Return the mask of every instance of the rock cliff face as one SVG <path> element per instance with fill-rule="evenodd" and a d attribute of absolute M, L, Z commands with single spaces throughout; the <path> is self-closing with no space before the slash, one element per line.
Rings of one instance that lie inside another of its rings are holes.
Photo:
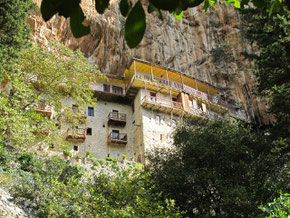
<path fill-rule="evenodd" d="M 103 15 L 99 15 L 95 10 L 91 0 L 82 0 L 82 6 L 87 18 L 85 22 L 91 25 L 91 33 L 77 40 L 71 34 L 68 21 L 62 17 L 54 16 L 47 24 L 43 21 L 39 12 L 33 12 L 27 21 L 33 29 L 33 36 L 38 42 L 43 43 L 50 39 L 58 40 L 72 49 L 81 49 L 91 64 L 97 64 L 102 72 L 113 74 L 122 74 L 133 57 L 142 59 L 178 70 L 210 83 L 223 89 L 225 100 L 235 106 L 233 112 L 237 117 L 244 118 L 258 124 L 268 124 L 271 118 L 266 112 L 266 108 L 259 97 L 254 94 L 255 79 L 251 70 L 251 63 L 247 62 L 240 54 L 243 50 L 251 49 L 242 36 L 241 17 L 232 7 L 218 6 L 216 10 L 210 10 L 205 13 L 200 7 L 186 11 L 181 20 L 176 20 L 171 14 L 164 14 L 163 22 L 153 15 L 147 15 L 147 27 L 145 35 L 140 45 L 135 49 L 129 49 L 124 40 L 124 28 L 125 20 L 120 14 L 118 6 L 118 0 L 111 0 L 110 8 Z M 34 0 L 39 6 L 41 0 Z"/>

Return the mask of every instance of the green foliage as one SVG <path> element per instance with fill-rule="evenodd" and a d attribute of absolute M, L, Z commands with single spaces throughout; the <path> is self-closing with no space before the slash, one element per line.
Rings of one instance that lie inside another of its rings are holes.
<path fill-rule="evenodd" d="M 272 202 L 267 204 L 267 206 L 262 206 L 258 207 L 265 213 L 260 217 L 265 217 L 272 218 L 276 217 L 287 218 L 290 216 L 290 194 L 286 193 L 285 194 L 281 193 L 279 197 Z"/>
<path fill-rule="evenodd" d="M 0 83 L 6 76 L 7 78 L 6 72 L 14 71 L 13 67 L 14 63 L 18 61 L 19 53 L 22 49 L 26 48 L 30 45 L 29 40 L 30 37 L 29 32 L 29 28 L 26 22 L 26 18 L 28 15 L 28 10 L 32 9 L 33 6 L 31 0 L 21 0 L 17 1 L 11 0 L 1 0 L 0 3 L 0 65 Z"/>
<path fill-rule="evenodd" d="M 129 47 L 131 48 L 135 48 L 141 41 L 145 32 L 146 26 L 146 16 L 140 0 L 139 0 L 130 11 L 127 20 L 126 18 L 125 29 L 125 38 Z"/>
<path fill-rule="evenodd" d="M 188 212 L 187 216 L 193 216 L 193 210 L 197 215 L 204 216 L 209 216 L 214 214 L 218 216 L 233 217 L 252 217 L 258 215 L 258 206 L 263 203 L 267 202 L 278 189 L 287 189 L 289 178 L 285 164 L 288 162 L 286 157 L 281 156 L 280 150 L 271 143 L 270 137 L 261 132 L 256 132 L 237 123 L 199 119 L 186 120 L 183 125 L 179 126 L 176 130 L 174 138 L 174 148 L 165 149 L 158 149 L 148 157 L 149 163 L 145 166 L 147 170 L 153 170 L 152 175 L 156 182 L 156 186 L 163 194 L 165 198 L 175 199 L 178 206 Z"/>
<path fill-rule="evenodd" d="M 68 150 L 64 150 L 63 153 L 66 157 L 67 156 L 72 157 L 72 153 Z"/>
<path fill-rule="evenodd" d="M 91 155 L 91 153 L 92 152 L 88 151 L 87 150 L 86 155 Z"/>
<path fill-rule="evenodd" d="M 106 157 L 106 161 L 113 161 L 113 158 L 109 157 Z"/>
<path fill-rule="evenodd" d="M 120 0 L 119 6 L 121 14 L 126 17 L 128 15 L 125 25 L 125 38 L 127 43 L 130 48 L 135 48 L 141 41 L 145 32 L 146 26 L 146 16 L 143 7 L 147 7 L 148 13 L 156 12 L 158 17 L 162 20 L 162 11 L 171 12 L 177 19 L 181 19 L 184 10 L 191 8 L 196 7 L 202 3 L 204 3 L 203 9 L 206 11 L 210 6 L 214 8 L 216 4 L 221 1 L 215 0 L 152 0 L 142 1 L 138 0 L 133 7 L 131 0 Z M 42 15 L 45 21 L 47 21 L 55 14 L 62 15 L 67 18 L 70 17 L 70 24 L 72 33 L 76 37 L 80 37 L 89 33 L 90 31 L 89 27 L 83 26 L 82 23 L 85 17 L 80 6 L 80 0 L 75 1 L 67 0 L 63 0 L 59 1 L 55 0 L 42 0 L 41 9 Z M 286 7 L 290 8 L 289 1 L 283 0 L 273 0 L 268 4 L 269 0 L 252 0 L 253 4 L 258 8 L 263 8 L 266 4 L 270 5 L 268 7 L 269 14 L 279 12 L 280 8 Z M 110 5 L 110 0 L 95 0 L 95 8 L 99 14 L 103 14 Z M 224 0 L 224 4 L 231 4 L 238 8 L 243 7 L 248 4 L 251 0 L 242 0 L 241 2 L 238 0 Z"/>
<path fill-rule="evenodd" d="M 21 51 L 19 55 L 19 63 L 14 65 L 15 72 L 9 74 L 9 91 L 0 93 L 0 133 L 6 138 L 8 142 L 23 149 L 32 149 L 37 142 L 40 149 L 53 143 L 58 148 L 66 147 L 67 143 L 63 141 L 63 139 L 58 128 L 53 121 L 39 113 L 35 113 L 35 106 L 40 103 L 52 106 L 55 113 L 55 120 L 59 122 L 67 117 L 71 114 L 70 119 L 76 125 L 85 121 L 86 118 L 83 113 L 73 113 L 71 109 L 67 109 L 63 110 L 62 102 L 65 97 L 74 99 L 80 108 L 84 105 L 94 105 L 96 100 L 93 96 L 93 92 L 90 88 L 90 84 L 94 82 L 97 78 L 101 76 L 96 67 L 89 66 L 83 54 L 79 51 L 72 51 L 64 46 L 54 42 L 50 42 L 46 47 L 40 47 L 36 45 Z"/>
<path fill-rule="evenodd" d="M 2 143 L 0 141 L 0 164 L 3 168 L 3 169 L 7 170 L 5 169 L 9 169 L 10 165 L 9 167 L 10 158 L 8 152 L 7 153 L 6 149 Z"/>
<path fill-rule="evenodd" d="M 3 166 L 0 164 L 0 183 L 8 189 L 18 203 L 26 202 L 28 209 L 32 209 L 32 212 L 35 217 L 180 217 L 181 213 L 176 208 L 173 201 L 162 201 L 154 186 L 148 174 L 132 166 L 123 165 L 97 160 L 91 159 L 85 169 L 78 165 L 68 163 L 57 157 L 48 158 L 44 157 L 39 158 L 31 153 L 21 153 L 17 155 L 22 158 L 14 159 L 18 163 L 13 165 L 12 169 L 8 171 L 3 171 Z M 23 164 L 28 167 L 32 165 L 35 166 L 33 171 L 22 168 Z M 89 163 L 95 163 L 93 166 Z"/>
<path fill-rule="evenodd" d="M 34 172 L 38 169 L 42 167 L 42 162 L 41 162 L 36 158 L 35 157 L 33 153 L 29 152 L 30 153 L 25 153 L 21 154 L 18 158 L 18 160 L 20 164 L 20 169 L 24 171 Z"/>
<path fill-rule="evenodd" d="M 290 109 L 290 58 L 289 54 L 290 46 L 290 10 L 282 7 L 279 14 L 274 14 L 270 17 L 269 17 L 265 8 L 262 10 L 249 9 L 241 11 L 245 25 L 246 37 L 251 43 L 255 43 L 257 51 L 256 53 L 247 53 L 246 56 L 255 63 L 255 67 L 254 72 L 257 79 L 258 92 L 267 99 L 269 104 L 269 112 L 275 115 L 276 121 L 272 131 L 272 135 L 277 138 L 281 137 L 287 140 L 288 144 L 290 141 Z"/>

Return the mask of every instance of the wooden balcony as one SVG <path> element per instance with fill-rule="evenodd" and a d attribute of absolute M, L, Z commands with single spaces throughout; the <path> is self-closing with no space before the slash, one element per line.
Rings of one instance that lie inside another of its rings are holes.
<path fill-rule="evenodd" d="M 67 133 L 66 139 L 69 141 L 71 141 L 84 142 L 86 138 L 86 129 L 84 128 L 78 128 L 74 129 L 72 128 L 68 128 Z"/>
<path fill-rule="evenodd" d="M 52 114 L 52 107 L 48 105 L 43 104 L 39 104 L 33 109 L 38 113 L 44 114 L 42 115 L 49 117 L 47 118 L 51 118 Z"/>
<path fill-rule="evenodd" d="M 126 145 L 128 140 L 127 139 L 127 134 L 125 133 L 117 133 L 111 132 L 109 136 L 108 137 L 108 141 L 110 144 L 125 145 Z"/>
<path fill-rule="evenodd" d="M 110 112 L 108 116 L 108 123 L 109 125 L 120 126 L 125 126 L 127 121 L 127 117 L 125 113 L 111 112 Z"/>
<path fill-rule="evenodd" d="M 180 102 L 172 101 L 156 97 L 148 96 L 144 96 L 141 103 L 142 105 L 143 106 L 149 109 L 155 110 L 167 113 L 171 113 L 172 112 L 173 114 L 180 115 L 183 113 L 183 108 L 181 103 Z"/>
<path fill-rule="evenodd" d="M 155 74 L 153 78 L 150 74 L 139 73 L 141 72 L 136 72 L 132 78 L 126 89 L 128 91 L 130 87 L 135 85 L 135 86 L 144 88 L 145 86 L 146 85 L 142 85 L 142 81 L 147 84 L 147 88 L 157 91 L 163 92 L 169 95 L 169 91 L 170 89 L 173 93 L 177 94 L 183 91 L 184 92 L 188 94 L 202 102 L 207 103 L 212 105 L 211 108 L 216 111 L 222 113 L 226 112 L 229 105 L 218 96 L 212 97 L 214 96 L 209 95 L 206 93 L 176 81 L 169 80 L 155 76 Z"/>

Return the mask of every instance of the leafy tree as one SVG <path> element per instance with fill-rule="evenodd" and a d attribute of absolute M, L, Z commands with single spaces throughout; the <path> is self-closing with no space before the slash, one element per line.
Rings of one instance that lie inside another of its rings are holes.
<path fill-rule="evenodd" d="M 24 50 L 19 53 L 19 63 L 14 65 L 14 73 L 10 74 L 8 90 L 0 94 L 0 133 L 9 142 L 16 146 L 24 148 L 33 148 L 33 143 L 40 142 L 41 145 L 48 145 L 52 143 L 56 145 L 61 145 L 63 144 L 59 129 L 55 126 L 55 122 L 60 124 L 62 118 L 69 109 L 63 110 L 62 100 L 65 98 L 73 98 L 80 107 L 86 104 L 94 104 L 95 100 L 90 86 L 100 74 L 96 67 L 89 66 L 85 58 L 80 51 L 72 51 L 64 46 L 56 43 L 50 43 L 48 46 L 40 47 L 36 45 Z M 53 121 L 42 115 L 35 112 L 35 106 L 40 103 L 53 106 L 55 114 Z M 71 122 L 78 122 L 78 117 Z"/>
<path fill-rule="evenodd" d="M 209 6 L 215 7 L 215 5 L 220 1 L 216 0 L 151 0 L 143 1 L 139 0 L 134 3 L 134 6 L 131 0 L 120 0 L 119 6 L 122 16 L 127 17 L 125 25 L 125 38 L 129 47 L 132 48 L 136 47 L 141 41 L 145 32 L 146 26 L 146 15 L 143 7 L 147 8 L 148 13 L 155 13 L 162 20 L 162 12 L 169 12 L 174 14 L 177 19 L 181 19 L 183 11 L 197 6 L 203 3 L 203 8 L 206 12 Z M 54 14 L 58 14 L 66 18 L 70 17 L 70 25 L 72 33 L 76 37 L 80 37 L 86 35 L 90 32 L 90 27 L 82 24 L 85 18 L 84 14 L 80 5 L 81 0 L 42 0 L 41 10 L 44 21 L 48 21 Z M 256 7 L 261 8 L 269 1 L 267 0 L 223 0 L 224 3 L 233 5 L 238 8 L 252 2 Z M 279 11 L 280 7 L 286 5 L 284 6 L 290 7 L 289 1 L 283 0 L 271 0 L 268 8 L 270 14 Z M 110 4 L 110 0 L 95 0 L 95 8 L 98 13 L 103 14 Z"/>
<path fill-rule="evenodd" d="M 19 53 L 22 49 L 26 48 L 30 45 L 29 40 L 30 37 L 29 32 L 29 28 L 26 22 L 26 18 L 28 15 L 28 10 L 32 9 L 33 6 L 31 0 L 21 0 L 17 1 L 11 0 L 0 0 L 0 82 L 5 78 L 5 73 L 13 70 L 12 66 L 17 60 Z"/>
<path fill-rule="evenodd" d="M 177 128 L 174 138 L 174 148 L 166 149 L 158 149 L 149 155 L 146 170 L 152 170 L 152 175 L 156 183 L 157 188 L 162 192 L 165 198 L 174 199 L 180 208 L 187 211 L 187 216 L 209 216 L 214 215 L 228 217 L 251 217 L 259 215 L 258 206 L 269 201 L 274 193 L 281 188 L 287 188 L 287 181 L 284 165 L 287 160 L 271 143 L 268 136 L 262 133 L 256 132 L 237 123 L 233 122 L 204 120 L 197 118 L 185 121 L 183 125 Z"/>
<path fill-rule="evenodd" d="M 290 109 L 290 55 L 290 11 L 286 8 L 282 8 L 279 14 L 273 14 L 270 18 L 268 15 L 265 8 L 263 10 L 249 9 L 245 10 L 241 10 L 243 17 L 246 34 L 247 39 L 256 46 L 256 53 L 245 54 L 247 57 L 254 61 L 255 67 L 254 72 L 257 79 L 257 84 L 259 93 L 268 99 L 269 107 L 269 112 L 276 116 L 276 121 L 274 126 L 272 135 L 277 138 L 280 137 L 287 139 L 289 145 L 290 139 Z"/>

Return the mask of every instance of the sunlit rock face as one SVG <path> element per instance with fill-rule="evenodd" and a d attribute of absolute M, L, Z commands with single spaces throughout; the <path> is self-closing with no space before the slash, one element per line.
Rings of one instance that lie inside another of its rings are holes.
<path fill-rule="evenodd" d="M 241 17 L 234 8 L 222 5 L 205 13 L 201 7 L 185 11 L 182 20 L 177 20 L 171 15 L 165 13 L 163 21 L 159 20 L 156 16 L 147 14 L 147 27 L 145 35 L 139 46 L 135 49 L 129 49 L 124 39 L 124 30 L 125 20 L 120 14 L 117 0 L 111 0 L 111 6 L 102 16 L 95 11 L 92 0 L 82 0 L 82 7 L 87 18 L 85 23 L 91 25 L 91 34 L 77 39 L 73 37 L 69 27 L 69 21 L 56 15 L 47 24 L 43 21 L 39 12 L 33 12 L 28 21 L 33 30 L 33 38 L 40 43 L 45 43 L 50 39 L 58 40 L 72 49 L 80 49 L 88 59 L 90 64 L 97 64 L 102 72 L 113 74 L 122 74 L 133 57 L 141 59 L 178 70 L 210 83 L 223 89 L 226 101 L 234 105 L 237 116 L 258 124 L 268 124 L 271 118 L 266 112 L 265 106 L 259 97 L 254 94 L 255 79 L 250 68 L 254 65 L 244 59 L 240 52 L 252 49 L 244 38 L 242 32 Z M 33 0 L 39 5 L 42 0 Z"/>

